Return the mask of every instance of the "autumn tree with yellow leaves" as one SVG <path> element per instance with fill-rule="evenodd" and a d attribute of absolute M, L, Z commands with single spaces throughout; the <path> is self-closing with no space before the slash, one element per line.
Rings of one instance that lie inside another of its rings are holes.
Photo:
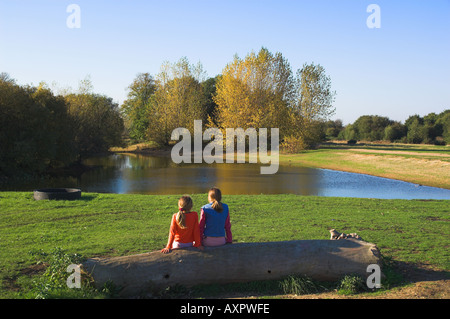
<path fill-rule="evenodd" d="M 216 126 L 222 129 L 227 128 L 279 128 L 280 138 L 283 142 L 283 146 L 288 150 L 294 151 L 311 146 L 319 139 L 318 124 L 326 119 L 335 112 L 332 105 L 335 94 L 331 89 L 331 80 L 326 74 L 324 69 L 321 65 L 305 64 L 294 76 L 288 61 L 279 53 L 273 54 L 263 47 L 256 55 L 253 51 L 242 60 L 236 55 L 232 62 L 225 67 L 216 85 L 216 93 L 214 100 L 217 105 L 214 121 L 209 121 L 210 126 Z"/>
<path fill-rule="evenodd" d="M 149 104 L 148 136 L 160 145 L 168 145 L 171 139 L 171 134 L 174 129 L 181 127 L 186 128 L 193 134 L 194 124 L 194 120 L 206 120 L 206 109 L 207 101 L 201 83 L 205 76 L 201 64 L 191 65 L 185 57 L 174 63 L 164 63 L 161 68 L 161 72 L 157 75 L 155 83 L 156 88 Z"/>
<path fill-rule="evenodd" d="M 289 115 L 289 102 L 294 92 L 291 69 L 286 59 L 279 53 L 273 55 L 268 50 L 263 48 L 256 55 L 253 51 L 243 60 L 236 56 L 233 61 L 224 68 L 223 72 L 216 85 L 216 94 L 214 99 L 217 105 L 215 117 L 215 121 L 219 128 L 261 128 L 276 127 L 287 130 Z"/>
<path fill-rule="evenodd" d="M 172 131 L 177 128 L 186 128 L 194 135 L 194 120 L 201 120 L 205 127 L 216 127 L 222 130 L 225 138 L 225 128 L 241 128 L 245 130 L 249 128 L 278 128 L 282 145 L 286 150 L 295 151 L 306 148 L 317 142 L 320 136 L 320 123 L 325 122 L 334 110 L 332 106 L 335 93 L 331 91 L 331 81 L 322 66 L 313 64 L 306 64 L 294 74 L 288 60 L 280 53 L 272 53 L 264 47 L 257 53 L 251 52 L 243 60 L 237 56 L 223 70 L 221 75 L 207 80 L 201 64 L 193 65 L 186 58 L 182 58 L 176 63 L 164 63 L 159 74 L 154 78 L 147 74 L 145 78 L 138 78 L 129 89 L 137 88 L 138 92 L 130 91 L 130 99 L 124 103 L 124 114 L 128 116 L 127 127 L 131 138 L 147 138 L 161 145 L 169 145 Z"/>

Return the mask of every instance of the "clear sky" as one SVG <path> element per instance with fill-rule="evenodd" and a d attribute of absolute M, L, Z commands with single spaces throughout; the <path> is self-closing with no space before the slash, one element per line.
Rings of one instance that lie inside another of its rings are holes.
<path fill-rule="evenodd" d="M 264 46 L 272 52 L 281 52 L 290 63 L 294 71 L 311 62 L 324 66 L 337 93 L 335 104 L 336 113 L 333 119 L 342 119 L 346 125 L 362 115 L 380 115 L 401 121 L 414 114 L 423 115 L 450 109 L 450 0 L 412 0 L 406 1 L 386 0 L 238 0 L 131 1 L 105 0 L 0 0 L 0 72 L 7 72 L 21 84 L 37 85 L 42 81 L 62 87 L 77 88 L 79 81 L 90 75 L 95 92 L 108 95 L 120 104 L 126 98 L 128 86 L 139 72 L 148 72 L 155 76 L 164 61 L 176 62 L 185 55 L 191 63 L 201 62 L 208 75 L 212 77 L 220 73 L 227 63 L 231 62 L 235 53 L 241 57 Z M 71 14 L 65 11 L 70 4 L 77 4 L 81 9 L 80 28 L 69 28 L 65 22 Z M 366 20 L 373 13 L 366 10 L 371 3 L 380 7 L 380 28 L 368 28 Z"/>

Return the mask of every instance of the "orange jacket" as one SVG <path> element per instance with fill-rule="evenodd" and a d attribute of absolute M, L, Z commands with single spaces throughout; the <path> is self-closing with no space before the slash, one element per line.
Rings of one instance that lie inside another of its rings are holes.
<path fill-rule="evenodd" d="M 172 219 L 169 232 L 169 238 L 167 248 L 171 249 L 174 241 L 182 243 L 188 243 L 193 242 L 193 247 L 198 247 L 201 245 L 199 224 L 198 220 L 198 216 L 197 212 L 190 212 L 185 214 L 185 220 L 186 228 L 181 228 L 178 224 L 176 220 L 177 213 L 172 216 Z"/>

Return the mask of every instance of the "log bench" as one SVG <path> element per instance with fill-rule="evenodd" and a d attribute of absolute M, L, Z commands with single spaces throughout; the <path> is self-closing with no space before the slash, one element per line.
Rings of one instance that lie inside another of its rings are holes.
<path fill-rule="evenodd" d="M 361 240 L 345 239 L 347 240 L 304 240 L 271 242 L 241 243 L 229 244 L 217 247 L 205 247 L 203 251 L 193 248 L 172 250 L 168 255 L 157 251 L 128 256 L 89 259 L 82 265 L 84 270 L 90 273 L 97 287 L 101 287 L 108 281 L 113 282 L 116 286 L 121 288 L 120 296 L 135 296 L 177 284 L 188 287 L 199 284 L 218 284 L 238 282 L 279 279 L 291 275 L 304 275 L 319 281 L 336 281 L 348 274 L 357 274 L 365 278 L 369 275 L 366 268 L 371 264 L 377 264 L 381 266 L 379 249 L 374 245 Z"/>

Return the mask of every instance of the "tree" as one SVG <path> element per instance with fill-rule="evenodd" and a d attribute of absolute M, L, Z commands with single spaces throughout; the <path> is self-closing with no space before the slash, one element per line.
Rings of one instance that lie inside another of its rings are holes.
<path fill-rule="evenodd" d="M 149 118 L 148 134 L 149 138 L 162 145 L 168 145 L 171 139 L 171 134 L 174 129 L 181 127 L 187 128 L 193 136 L 194 120 L 206 121 L 206 105 L 207 101 L 203 86 L 201 84 L 205 76 L 201 64 L 191 65 L 186 58 L 182 58 L 176 63 L 171 64 L 167 62 L 162 65 L 161 71 L 156 80 L 156 90 L 152 97 Z"/>
<path fill-rule="evenodd" d="M 156 85 L 152 76 L 148 73 L 139 73 L 136 77 L 133 82 L 128 88 L 130 91 L 127 100 L 124 101 L 122 105 L 122 111 L 125 119 L 125 123 L 129 136 L 133 142 L 141 142 L 148 139 L 147 135 L 148 131 L 151 108 L 151 98 L 156 89 Z"/>
<path fill-rule="evenodd" d="M 438 118 L 438 115 L 433 112 L 428 114 L 423 117 L 423 124 L 425 125 L 434 126 Z"/>
<path fill-rule="evenodd" d="M 427 143 L 435 143 L 436 139 L 438 136 L 442 136 L 442 127 L 438 122 L 437 124 L 438 117 L 439 119 L 438 115 L 432 112 L 423 117 L 424 129 L 424 142 Z"/>
<path fill-rule="evenodd" d="M 386 127 L 384 131 L 384 140 L 387 140 L 391 142 L 397 141 L 402 139 L 402 137 L 406 136 L 406 127 L 399 122 L 393 122 L 393 123 Z"/>
<path fill-rule="evenodd" d="M 288 106 L 293 92 L 293 85 L 291 69 L 287 61 L 280 53 L 273 54 L 263 47 L 256 55 L 253 51 L 243 59 L 235 56 L 232 62 L 225 67 L 216 85 L 216 94 L 213 100 L 217 103 L 215 122 L 220 129 L 229 128 L 268 128 L 275 127 L 280 129 L 280 138 L 284 136 L 288 130 L 289 110 Z"/>
<path fill-rule="evenodd" d="M 42 159 L 49 168 L 62 167 L 72 163 L 76 157 L 76 153 L 73 147 L 73 140 L 74 132 L 71 125 L 71 121 L 64 98 L 61 96 L 55 96 L 49 88 L 42 82 L 37 89 L 32 93 L 31 97 L 40 107 L 41 115 L 40 113 L 39 120 L 43 128 L 35 132 L 34 138 L 39 140 L 35 142 L 40 152 L 44 155 Z"/>
<path fill-rule="evenodd" d="M 52 168 L 61 168 L 80 160 L 84 155 L 108 150 L 109 147 L 120 144 L 123 127 L 123 121 L 120 115 L 117 104 L 108 97 L 91 93 L 92 85 L 88 78 L 82 81 L 78 93 L 70 93 L 65 96 L 54 95 L 44 82 L 37 87 L 27 86 L 18 86 L 7 74 L 0 74 L 0 176 L 35 175 L 41 175 L 46 173 Z"/>
<path fill-rule="evenodd" d="M 442 131 L 442 136 L 444 140 L 447 144 L 450 144 L 450 110 L 447 110 L 439 114 L 437 121 L 436 119 L 436 124 L 439 125 Z"/>
<path fill-rule="evenodd" d="M 205 101 L 205 106 L 206 116 L 209 122 L 216 124 L 214 121 L 217 105 L 214 100 L 214 97 L 216 93 L 216 84 L 219 79 L 220 79 L 220 75 L 217 76 L 213 78 L 209 78 L 201 83 L 202 87 L 205 97 L 206 103 Z"/>
<path fill-rule="evenodd" d="M 348 141 L 353 140 L 357 140 L 357 133 L 353 124 L 347 124 L 344 129 L 339 133 L 338 138 L 340 140 L 346 140 Z"/>
<path fill-rule="evenodd" d="M 84 157 L 91 154 L 107 151 L 110 147 L 121 145 L 124 127 L 124 123 L 117 103 L 113 102 L 112 98 L 102 95 L 91 93 L 92 85 L 88 79 L 81 82 L 78 93 L 72 93 L 65 96 L 68 109 L 68 113 L 71 119 L 74 135 L 74 145 L 79 161 Z"/>
<path fill-rule="evenodd" d="M 292 127 L 297 131 L 292 134 L 302 140 L 308 147 L 320 141 L 320 137 L 317 133 L 316 125 L 327 120 L 335 111 L 333 104 L 335 98 L 336 92 L 331 90 L 331 81 L 330 77 L 326 75 L 325 69 L 320 65 L 316 65 L 313 63 L 303 65 L 302 69 L 298 70 L 295 81 L 295 90 L 293 102 L 291 105 L 291 117 L 293 121 Z"/>
<path fill-rule="evenodd" d="M 334 111 L 332 104 L 334 100 L 335 92 L 331 91 L 331 81 L 322 66 L 313 64 L 305 64 L 294 79 L 292 70 L 287 60 L 279 53 L 273 54 L 263 47 L 258 53 L 251 52 L 243 60 L 237 56 L 226 66 L 217 82 L 214 100 L 217 105 L 216 110 L 215 125 L 222 129 L 227 128 L 279 128 L 280 137 L 283 141 L 283 147 L 294 152 L 303 148 L 312 146 L 324 136 L 322 121 L 326 121 Z"/>
<path fill-rule="evenodd" d="M 405 125 L 408 131 L 410 127 L 413 123 L 413 122 L 417 121 L 417 124 L 422 125 L 423 125 L 423 118 L 416 114 L 408 117 L 405 122 Z"/>
<path fill-rule="evenodd" d="M 0 175 L 12 176 L 43 173 L 50 167 L 60 167 L 68 164 L 74 159 L 75 155 L 71 147 L 72 133 L 64 99 L 60 96 L 56 96 L 42 83 L 37 87 L 16 85 L 14 80 L 2 75 L 0 82 Z"/>
<path fill-rule="evenodd" d="M 392 124 L 392 122 L 389 118 L 380 116 L 369 115 L 365 115 L 358 118 L 353 124 L 354 129 L 355 129 L 358 140 L 362 140 L 371 141 L 381 140 L 384 138 L 385 132 L 386 127 Z"/>
<path fill-rule="evenodd" d="M 324 123 L 325 135 L 328 140 L 329 138 L 329 140 L 338 138 L 339 135 L 343 129 L 344 129 L 342 120 L 338 119 L 333 121 L 332 120 L 328 120 L 328 121 Z"/>
<path fill-rule="evenodd" d="M 15 79 L 11 78 L 11 77 L 8 73 L 4 72 L 1 72 L 0 75 L 0 82 L 10 83 L 11 84 L 15 84 Z"/>
<path fill-rule="evenodd" d="M 412 122 L 408 122 L 407 141 L 409 143 L 418 144 L 423 142 L 425 138 L 424 125 L 420 122 L 422 122 L 420 118 L 415 118 Z"/>

